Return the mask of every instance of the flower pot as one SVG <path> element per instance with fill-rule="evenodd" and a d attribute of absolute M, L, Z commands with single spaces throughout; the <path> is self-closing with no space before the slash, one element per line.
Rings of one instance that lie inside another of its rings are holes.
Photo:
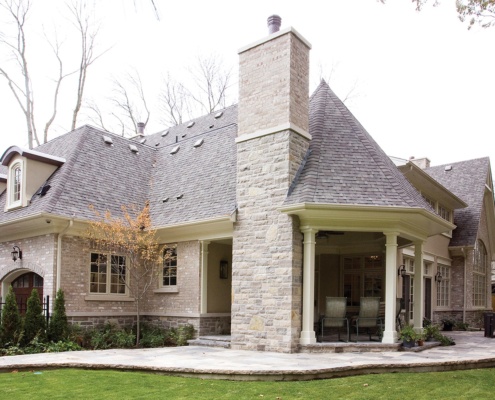
<path fill-rule="evenodd" d="M 421 339 L 417 341 L 418 345 L 419 346 L 423 346 L 424 344 L 424 340 Z"/>
<path fill-rule="evenodd" d="M 409 340 L 403 339 L 403 347 L 407 348 L 411 348 L 415 346 L 415 340 L 411 339 Z"/>

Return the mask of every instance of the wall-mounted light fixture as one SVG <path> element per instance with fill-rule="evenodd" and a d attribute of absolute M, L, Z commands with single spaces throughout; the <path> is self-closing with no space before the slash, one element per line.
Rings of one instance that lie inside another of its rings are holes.
<path fill-rule="evenodd" d="M 228 279 L 228 262 L 224 260 L 220 261 L 220 279 Z"/>
<path fill-rule="evenodd" d="M 398 276 L 404 277 L 405 275 L 406 277 L 406 268 L 404 264 L 403 264 L 399 266 L 398 272 Z"/>
<path fill-rule="evenodd" d="M 12 258 L 12 259 L 14 262 L 18 259 L 22 259 L 22 252 L 18 246 L 13 246 L 13 251 L 11 252 Z"/>
<path fill-rule="evenodd" d="M 441 282 L 442 280 L 442 276 L 439 270 L 435 275 L 435 281 L 437 282 Z"/>

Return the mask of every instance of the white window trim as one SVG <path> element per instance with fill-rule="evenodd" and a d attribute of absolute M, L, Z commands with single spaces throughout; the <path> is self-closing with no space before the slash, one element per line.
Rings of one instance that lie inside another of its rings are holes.
<path fill-rule="evenodd" d="M 162 252 L 162 253 L 166 251 L 167 249 L 172 247 L 175 246 L 176 256 L 176 284 L 174 285 L 164 285 L 163 282 L 164 278 L 163 273 L 165 267 L 164 265 L 164 261 L 162 261 L 162 265 L 161 270 L 159 277 L 159 285 L 158 289 L 154 290 L 154 293 L 177 293 L 179 292 L 178 287 L 178 256 L 177 245 L 176 243 L 174 244 L 168 244 L 163 247 Z"/>
<path fill-rule="evenodd" d="M 119 254 L 112 254 L 111 252 L 97 251 L 99 250 L 94 250 L 89 252 L 88 265 L 88 293 L 85 297 L 85 300 L 92 301 L 132 301 L 136 300 L 132 297 L 130 297 L 128 285 L 129 285 L 130 277 L 128 266 L 128 259 L 125 255 Z M 107 262 L 106 283 L 107 293 L 99 293 L 91 292 L 91 254 L 102 254 L 107 256 Z M 120 256 L 125 257 L 126 261 L 126 276 L 125 293 L 120 294 L 107 292 L 111 289 L 111 273 L 109 273 L 109 268 L 111 272 L 111 256 Z"/>
<path fill-rule="evenodd" d="M 9 210 L 17 208 L 22 207 L 25 195 L 25 181 L 26 183 L 25 174 L 25 164 L 22 160 L 18 159 L 9 166 L 7 188 L 7 195 L 6 210 Z M 19 168 L 21 173 L 21 180 L 20 187 L 19 200 L 13 201 L 15 181 L 14 176 L 16 168 Z"/>

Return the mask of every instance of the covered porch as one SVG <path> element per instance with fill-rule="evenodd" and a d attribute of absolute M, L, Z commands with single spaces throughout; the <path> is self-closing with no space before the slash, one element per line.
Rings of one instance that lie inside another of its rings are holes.
<path fill-rule="evenodd" d="M 380 299 L 382 324 L 371 345 L 398 345 L 398 334 L 396 325 L 398 297 L 402 283 L 402 279 L 399 269 L 401 264 L 398 258 L 398 248 L 414 245 L 415 250 L 414 261 L 415 265 L 423 265 L 423 246 L 428 237 L 453 229 L 453 225 L 434 214 L 423 209 L 413 208 L 331 205 L 321 204 L 300 204 L 284 207 L 281 211 L 291 215 L 298 215 L 300 222 L 300 229 L 304 236 L 303 247 L 303 263 L 302 324 L 300 338 L 301 351 L 315 347 L 320 338 L 321 319 L 325 314 L 326 296 L 345 298 L 346 316 L 349 321 L 349 331 L 353 332 L 363 299 L 371 297 Z M 418 331 L 422 329 L 424 310 L 423 301 L 417 301 L 412 304 L 413 317 L 411 322 Z M 424 290 L 422 268 L 418 268 L 415 278 L 414 299 L 424 299 Z M 369 336 L 360 334 L 358 342 L 369 342 Z M 352 341 L 347 346 L 356 344 L 354 337 Z"/>

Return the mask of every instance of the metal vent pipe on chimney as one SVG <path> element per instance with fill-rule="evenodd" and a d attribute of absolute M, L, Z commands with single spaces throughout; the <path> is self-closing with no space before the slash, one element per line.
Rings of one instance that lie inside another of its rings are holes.
<path fill-rule="evenodd" d="M 267 22 L 268 27 L 269 31 L 269 34 L 272 34 L 279 31 L 281 26 L 281 17 L 277 15 L 272 15 L 268 17 Z"/>

